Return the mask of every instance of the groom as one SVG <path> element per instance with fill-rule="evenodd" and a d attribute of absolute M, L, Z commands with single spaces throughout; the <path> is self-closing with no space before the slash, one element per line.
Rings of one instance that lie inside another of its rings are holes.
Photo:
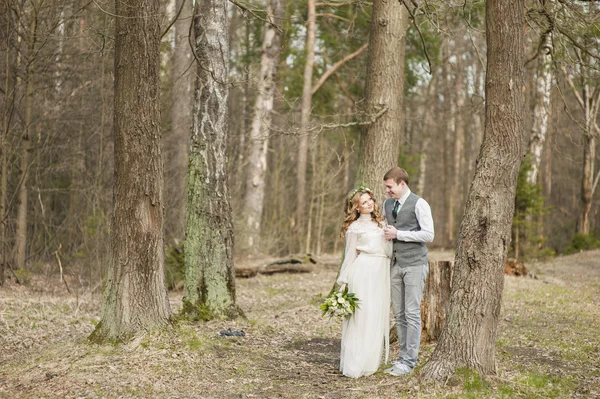
<path fill-rule="evenodd" d="M 411 373 L 416 365 L 421 335 L 421 328 L 420 305 L 423 294 L 425 280 L 428 272 L 428 263 L 426 242 L 432 242 L 434 237 L 434 226 L 429 204 L 423 199 L 411 192 L 408 186 L 409 176 L 405 170 L 396 166 L 387 172 L 383 177 L 386 194 L 390 197 L 383 203 L 383 212 L 387 222 L 385 230 L 385 239 L 393 241 L 393 252 L 391 264 L 391 298 L 400 347 L 400 359 L 393 362 L 393 366 L 383 372 L 396 376 Z"/>

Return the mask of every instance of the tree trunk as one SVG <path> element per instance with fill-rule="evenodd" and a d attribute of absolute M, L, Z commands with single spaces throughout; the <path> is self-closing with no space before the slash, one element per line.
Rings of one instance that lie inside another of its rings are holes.
<path fill-rule="evenodd" d="M 265 184 L 267 164 L 267 158 L 275 92 L 276 87 L 275 78 L 277 64 L 281 47 L 281 33 L 270 24 L 265 24 L 264 31 L 259 82 L 250 136 L 250 152 L 247 174 L 246 192 L 244 204 L 245 235 L 242 249 L 257 252 L 260 246 L 261 220 L 264 206 Z M 267 13 L 267 19 L 278 26 L 282 25 L 284 7 L 281 0 L 271 0 Z"/>
<path fill-rule="evenodd" d="M 160 134 L 160 55 L 159 51 L 160 33 L 158 18 L 158 2 L 149 0 L 115 0 L 115 13 L 122 17 L 116 18 L 115 35 L 115 75 L 114 126 L 115 148 L 115 175 L 111 241 L 111 257 L 102 306 L 102 319 L 90 338 L 94 341 L 123 341 L 147 329 L 168 325 L 170 310 L 165 282 L 163 236 L 163 170 Z"/>
<path fill-rule="evenodd" d="M 24 132 L 22 138 L 22 143 L 20 163 L 20 176 L 18 189 L 19 197 L 19 205 L 17 211 L 15 246 L 15 267 L 22 270 L 25 266 L 27 241 L 28 209 L 28 185 L 30 165 L 29 159 L 32 148 L 31 137 L 34 88 L 34 80 L 35 50 L 37 38 L 37 6 L 34 6 L 31 17 L 31 22 L 29 27 L 28 50 L 28 59 L 26 77 L 26 94 L 25 109 Z"/>
<path fill-rule="evenodd" d="M 592 131 L 590 126 L 586 122 L 586 131 L 583 137 L 583 148 L 584 152 L 583 157 L 583 169 L 581 189 L 581 202 L 577 228 L 577 232 L 584 234 L 590 234 L 590 213 L 592 204 L 594 175 L 595 166 L 596 138 Z M 584 93 L 584 100 L 586 97 Z"/>
<path fill-rule="evenodd" d="M 193 61 L 189 37 L 193 3 L 188 0 L 175 0 L 175 12 L 181 8 L 180 15 L 174 25 L 174 45 L 171 74 L 172 83 L 171 94 L 172 101 L 171 110 L 171 129 L 166 147 L 167 153 L 165 157 L 165 173 L 168 178 L 166 182 L 165 192 L 168 193 L 166 197 L 166 222 L 165 231 L 170 237 L 183 238 L 185 231 L 185 219 L 186 185 L 189 144 L 192 121 L 193 82 L 190 65 Z"/>
<path fill-rule="evenodd" d="M 588 67 L 590 59 L 589 54 L 583 54 L 582 57 L 585 71 L 583 78 L 583 90 L 581 98 L 585 121 L 583 136 L 583 169 L 581 191 L 580 197 L 581 201 L 580 210 L 577 227 L 577 232 L 585 234 L 590 234 L 590 214 L 593 196 L 596 187 L 594 183 L 595 177 L 595 165 L 597 136 L 598 132 L 595 130 L 598 107 L 598 102 L 600 99 L 600 91 L 597 86 L 593 93 L 590 87 L 590 72 Z"/>
<path fill-rule="evenodd" d="M 429 272 L 424 290 L 423 299 L 421 306 L 421 315 L 422 325 L 421 342 L 427 342 L 436 341 L 439 337 L 445 322 L 447 314 L 451 291 L 454 265 L 452 261 L 429 261 Z"/>
<path fill-rule="evenodd" d="M 309 201 L 307 205 L 308 209 L 308 214 L 306 218 L 307 222 L 307 227 L 306 231 L 304 253 L 309 254 L 311 253 L 311 245 L 313 229 L 313 225 L 315 205 L 315 198 L 314 194 L 316 190 L 317 182 L 318 177 L 316 176 L 317 164 L 316 155 L 318 151 L 321 144 L 321 138 L 319 137 L 316 141 L 317 148 L 314 148 L 311 154 L 311 167 L 314 176 L 311 180 L 311 187 L 310 194 L 306 196 L 308 197 Z"/>
<path fill-rule="evenodd" d="M 464 140 L 464 132 L 462 114 L 464 104 L 463 91 L 463 81 L 462 66 L 460 61 L 460 57 L 457 57 L 456 66 L 456 74 L 454 78 L 454 87 L 451 89 L 454 93 L 452 100 L 451 111 L 453 115 L 452 121 L 453 125 L 452 131 L 454 135 L 453 138 L 454 150 L 453 148 L 452 179 L 448 201 L 449 205 L 449 240 L 451 245 L 455 244 L 456 223 L 457 217 L 463 208 L 463 204 L 460 186 L 460 180 L 463 175 L 462 165 Z"/>
<path fill-rule="evenodd" d="M 441 134 L 443 135 L 443 195 L 445 199 L 444 220 L 444 228 L 442 236 L 444 240 L 443 247 L 452 247 L 455 243 L 455 235 L 454 216 L 453 212 L 455 205 L 455 200 L 453 190 L 454 173 L 453 166 L 453 157 L 455 134 L 455 115 L 454 88 L 451 83 L 453 78 L 450 59 L 451 57 L 450 38 L 445 38 L 442 43 L 440 53 L 443 65 L 442 69 L 443 77 L 442 94 L 443 92 L 443 110 L 444 120 Z"/>
<path fill-rule="evenodd" d="M 373 190 L 379 203 L 384 199 L 383 176 L 387 170 L 397 165 L 400 146 L 404 124 L 403 106 L 404 84 L 404 66 L 405 44 L 408 22 L 408 12 L 401 2 L 396 1 L 374 0 L 370 30 L 368 63 L 365 88 L 366 114 L 372 115 L 385 108 L 386 112 L 374 122 L 362 129 L 356 180 L 356 184 L 365 184 Z"/>
<path fill-rule="evenodd" d="M 561 68 L 565 79 L 569 85 L 583 112 L 584 116 L 583 139 L 583 165 L 580 200 L 580 207 L 577 224 L 577 233 L 590 234 L 590 219 L 589 221 L 593 195 L 596 187 L 597 181 L 595 177 L 595 159 L 598 130 L 596 123 L 597 114 L 599 109 L 600 91 L 597 86 L 593 92 L 590 87 L 591 76 L 590 75 L 590 55 L 586 52 L 581 52 L 577 49 L 577 57 L 580 61 L 582 88 L 582 93 L 580 95 L 571 78 L 564 67 Z M 585 35 L 584 40 L 588 47 L 591 43 L 591 39 Z"/>
<path fill-rule="evenodd" d="M 423 126 L 422 138 L 419 163 L 419 176 L 418 183 L 416 187 L 416 193 L 419 195 L 424 195 L 426 184 L 428 152 L 429 154 L 431 139 L 431 132 L 434 127 L 435 112 L 437 97 L 436 88 L 437 86 L 438 74 L 434 72 L 431 77 L 428 87 L 426 101 L 424 105 Z"/>
<path fill-rule="evenodd" d="M 296 194 L 295 226 L 291 226 L 297 233 L 300 244 L 305 236 L 307 203 L 306 182 L 309 136 L 308 130 L 312 105 L 312 80 L 314 65 L 314 59 L 315 55 L 314 50 L 316 38 L 316 0 L 308 0 L 308 6 L 307 30 L 306 43 L 306 58 L 303 79 L 303 92 L 301 113 L 300 134 L 298 146 Z"/>
<path fill-rule="evenodd" d="M 487 43 L 486 105 L 486 119 L 484 137 L 457 244 L 456 259 L 449 310 L 446 323 L 432 357 L 421 371 L 424 377 L 439 380 L 446 380 L 457 368 L 466 367 L 484 374 L 495 374 L 495 347 L 503 286 L 505 264 L 510 238 L 517 178 L 524 147 L 523 138 L 524 100 L 523 86 L 525 5 L 523 0 L 503 1 L 491 0 L 486 3 Z"/>
<path fill-rule="evenodd" d="M 550 109 L 550 101 L 552 81 L 552 42 L 550 33 L 546 33 L 543 38 L 543 42 L 541 51 L 538 57 L 536 83 L 535 102 L 533 114 L 533 122 L 530 141 L 529 142 L 529 151 L 532 155 L 532 168 L 527 173 L 527 182 L 533 184 L 537 184 L 542 157 L 542 153 L 545 144 L 548 127 L 548 120 Z"/>
<path fill-rule="evenodd" d="M 186 218 L 185 262 L 185 280 L 182 312 L 195 318 L 206 319 L 217 317 L 235 318 L 239 313 L 236 303 L 233 257 L 233 232 L 232 213 L 226 175 L 227 167 L 228 102 L 229 90 L 227 82 L 229 69 L 227 14 L 227 0 L 200 0 L 195 3 L 194 14 L 195 51 L 197 62 L 190 157 L 188 176 L 188 192 Z"/>
<path fill-rule="evenodd" d="M 12 115 L 14 110 L 15 100 L 15 86 L 16 72 L 15 63 L 16 59 L 11 41 L 12 37 L 11 33 L 15 31 L 12 17 L 8 6 L 8 2 L 4 2 L 0 9 L 0 13 L 6 16 L 4 20 L 6 32 L 5 40 L 6 48 L 5 58 L 4 102 L 2 131 L 0 133 L 1 168 L 0 173 L 1 182 L 0 187 L 0 285 L 5 285 L 5 270 L 7 266 L 8 258 L 8 246 L 6 234 L 7 216 L 7 209 L 8 157 L 9 148 L 8 143 L 8 133 L 10 129 Z"/>

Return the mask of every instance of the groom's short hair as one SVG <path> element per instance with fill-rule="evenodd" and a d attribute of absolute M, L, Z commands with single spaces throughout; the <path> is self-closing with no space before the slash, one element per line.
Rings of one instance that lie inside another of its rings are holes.
<path fill-rule="evenodd" d="M 405 169 L 398 167 L 394 167 L 391 169 L 384 175 L 383 180 L 385 181 L 389 179 L 393 179 L 398 185 L 401 181 L 404 181 L 408 186 L 409 182 L 409 178 L 408 174 Z"/>

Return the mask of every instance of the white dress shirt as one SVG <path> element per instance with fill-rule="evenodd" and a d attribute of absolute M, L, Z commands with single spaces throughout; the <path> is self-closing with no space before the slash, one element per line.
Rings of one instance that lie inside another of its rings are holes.
<path fill-rule="evenodd" d="M 434 225 L 430 207 L 426 200 L 419 198 L 415 205 L 415 211 L 416 217 L 421 229 L 420 231 L 403 231 L 397 230 L 396 236 L 399 241 L 412 242 L 432 242 L 434 238 Z M 408 189 L 407 193 L 397 200 L 400 204 L 398 211 L 399 214 L 403 205 L 406 200 L 411 193 L 411 189 Z M 385 218 L 385 207 L 383 207 L 383 215 Z"/>

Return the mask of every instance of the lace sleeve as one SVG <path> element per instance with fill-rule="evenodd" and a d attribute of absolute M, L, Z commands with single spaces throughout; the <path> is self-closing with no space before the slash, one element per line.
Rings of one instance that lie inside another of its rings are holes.
<path fill-rule="evenodd" d="M 337 282 L 340 285 L 348 282 L 348 275 L 349 267 L 354 261 L 357 257 L 357 250 L 358 232 L 352 229 L 352 225 L 346 232 L 344 258 L 340 272 Z"/>

